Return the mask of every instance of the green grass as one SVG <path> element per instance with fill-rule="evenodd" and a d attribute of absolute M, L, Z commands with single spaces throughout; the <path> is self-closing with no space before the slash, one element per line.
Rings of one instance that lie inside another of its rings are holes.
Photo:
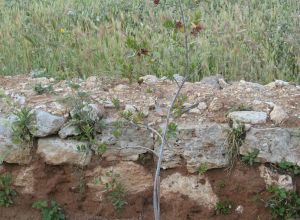
<path fill-rule="evenodd" d="M 184 74 L 184 61 L 183 33 L 176 29 L 174 24 L 179 18 L 179 12 L 173 0 L 160 1 L 159 6 L 154 6 L 153 0 L 103 0 L 99 1 L 85 0 L 0 0 L 0 75 L 11 75 L 28 73 L 32 71 L 42 72 L 47 76 L 53 76 L 58 79 L 63 79 L 75 76 L 84 78 L 93 75 L 123 76 L 133 80 L 141 75 L 154 74 L 161 76 L 171 76 L 176 73 Z M 299 16 L 300 4 L 297 0 L 184 0 L 184 8 L 190 32 L 192 31 L 192 21 L 195 25 L 199 23 L 205 28 L 196 36 L 191 35 L 190 44 L 192 80 L 198 80 L 205 76 L 220 73 L 228 79 L 242 79 L 261 82 L 265 83 L 275 79 L 281 79 L 300 83 L 300 57 Z"/>

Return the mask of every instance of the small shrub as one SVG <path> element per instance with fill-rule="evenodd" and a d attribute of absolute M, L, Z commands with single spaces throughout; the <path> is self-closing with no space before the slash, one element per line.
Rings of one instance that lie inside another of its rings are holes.
<path fill-rule="evenodd" d="M 300 167 L 295 164 L 291 162 L 285 161 L 283 161 L 279 163 L 278 166 L 280 170 L 287 172 L 293 175 L 299 175 L 300 173 Z"/>
<path fill-rule="evenodd" d="M 248 153 L 247 155 L 243 156 L 242 156 L 241 160 L 247 164 L 251 166 L 253 166 L 255 162 L 256 163 L 260 161 L 257 159 L 258 153 L 259 155 L 259 151 L 258 149 L 254 149 L 253 151 Z"/>
<path fill-rule="evenodd" d="M 31 143 L 33 138 L 31 133 L 30 132 L 29 125 L 33 117 L 33 114 L 30 108 L 24 107 L 23 108 L 13 114 L 17 117 L 17 118 L 15 122 L 14 121 L 12 129 L 13 131 L 13 142 L 18 143 L 26 142 L 27 143 Z"/>
<path fill-rule="evenodd" d="M 150 94 L 154 92 L 154 90 L 152 88 L 148 87 L 147 86 L 146 93 Z"/>
<path fill-rule="evenodd" d="M 177 128 L 177 124 L 173 122 L 172 122 L 168 124 L 167 139 L 168 139 L 172 137 L 176 137 Z"/>
<path fill-rule="evenodd" d="M 106 182 L 104 191 L 107 193 L 108 197 L 112 203 L 117 213 L 120 214 L 123 210 L 125 205 L 127 204 L 125 200 L 124 199 L 125 195 L 125 191 L 123 186 L 122 185 L 118 180 L 119 175 L 112 173 L 114 172 L 109 172 L 106 174 L 109 178 L 110 176 L 110 182 L 107 183 Z"/>
<path fill-rule="evenodd" d="M 72 111 L 74 111 L 73 116 L 70 122 L 71 122 L 71 124 L 75 126 L 81 131 L 79 136 L 76 138 L 83 141 L 86 141 L 93 142 L 95 134 L 95 124 L 96 122 L 91 119 L 91 117 L 87 111 L 83 111 L 82 109 L 84 106 L 83 104 L 78 106 Z"/>
<path fill-rule="evenodd" d="M 86 152 L 90 149 L 88 145 L 83 145 L 85 144 L 81 145 L 77 145 L 76 147 L 78 152 Z"/>
<path fill-rule="evenodd" d="M 47 93 L 53 93 L 54 90 L 53 89 L 52 85 L 47 86 L 43 86 L 40 82 L 38 85 L 37 83 L 34 87 L 34 91 L 39 95 L 41 95 Z"/>
<path fill-rule="evenodd" d="M 187 101 L 188 97 L 186 95 L 182 95 L 178 97 L 174 105 L 172 112 L 173 116 L 176 118 L 180 117 L 182 115 L 182 111 L 184 107 L 185 106 L 183 106 L 186 101 Z"/>
<path fill-rule="evenodd" d="M 112 101 L 114 108 L 118 111 L 119 111 L 121 107 L 120 100 L 117 98 L 113 98 Z"/>
<path fill-rule="evenodd" d="M 48 201 L 44 200 L 40 200 L 33 203 L 32 208 L 40 210 L 42 213 L 42 219 L 45 220 L 65 220 L 65 215 L 61 209 L 56 202 L 52 200 L 49 207 Z"/>
<path fill-rule="evenodd" d="M 131 121 L 133 116 L 133 112 L 131 111 L 123 111 L 120 113 L 120 117 L 126 119 L 124 120 L 128 120 Z"/>
<path fill-rule="evenodd" d="M 138 123 L 142 122 L 144 120 L 145 116 L 143 112 L 139 111 L 137 113 L 133 115 L 132 121 L 137 124 Z"/>
<path fill-rule="evenodd" d="M 300 197 L 295 193 L 297 192 L 289 191 L 285 190 L 287 189 L 276 187 L 278 186 L 272 186 L 268 187 L 267 191 L 272 194 L 270 198 L 266 201 L 266 206 L 271 212 L 273 219 L 278 219 L 276 218 L 285 219 L 293 219 L 297 218 L 297 220 L 300 216 Z"/>
<path fill-rule="evenodd" d="M 118 121 L 117 121 L 113 123 L 114 128 L 113 133 L 114 137 L 118 138 L 122 135 L 122 131 L 121 128 L 122 122 Z"/>
<path fill-rule="evenodd" d="M 228 200 L 223 200 L 225 201 L 221 201 L 217 202 L 215 209 L 216 214 L 219 215 L 226 215 L 230 214 L 231 210 L 232 212 L 233 206 L 233 202 L 232 202 Z"/>
<path fill-rule="evenodd" d="M 69 80 L 68 85 L 69 87 L 74 90 L 79 90 L 80 86 L 79 84 L 74 83 L 70 81 Z"/>
<path fill-rule="evenodd" d="M 103 143 L 101 143 L 97 145 L 96 152 L 102 154 L 106 152 L 108 147 L 107 144 Z"/>
<path fill-rule="evenodd" d="M 104 120 L 100 120 L 96 121 L 94 126 L 96 131 L 99 132 L 100 132 L 104 129 L 106 128 L 106 124 Z"/>
<path fill-rule="evenodd" d="M 198 169 L 198 174 L 201 175 L 202 175 L 207 172 L 208 168 L 208 165 L 205 163 L 204 163 L 200 165 Z"/>
<path fill-rule="evenodd" d="M 238 124 L 238 126 L 234 128 L 233 126 L 228 132 L 227 137 L 228 147 L 227 152 L 229 156 L 229 159 L 230 165 L 229 169 L 232 169 L 235 164 L 235 163 L 239 157 L 239 149 L 240 147 L 243 143 L 245 137 L 246 131 L 245 133 L 245 128 L 244 124 Z"/>
<path fill-rule="evenodd" d="M 135 113 L 134 113 L 131 111 L 124 111 L 120 113 L 120 117 L 124 119 L 132 122 L 136 124 L 137 124 L 143 121 L 145 117 L 144 113 L 140 111 L 139 111 Z"/>
<path fill-rule="evenodd" d="M 1 175 L 0 178 L 0 206 L 8 207 L 9 206 L 13 204 L 13 198 L 16 194 L 16 193 L 11 187 L 12 182 L 12 178 L 11 175 Z"/>

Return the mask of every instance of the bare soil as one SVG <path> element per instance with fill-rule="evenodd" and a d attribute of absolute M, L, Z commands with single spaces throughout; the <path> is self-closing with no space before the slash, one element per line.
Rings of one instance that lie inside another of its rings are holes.
<path fill-rule="evenodd" d="M 77 167 L 65 165 L 66 166 L 53 166 L 47 165 L 40 159 L 36 159 L 34 163 L 38 168 L 35 172 L 35 179 L 37 179 L 35 186 L 35 194 L 31 196 L 18 193 L 14 200 L 14 204 L 9 208 L 0 207 L 0 220 L 30 220 L 41 219 L 39 211 L 31 208 L 33 202 L 39 199 L 55 199 L 66 214 L 67 219 L 78 220 L 126 219 L 143 220 L 148 220 L 153 219 L 152 198 L 152 191 L 148 190 L 138 194 L 130 195 L 125 196 L 127 204 L 122 214 L 117 215 L 110 201 L 106 200 L 102 202 L 98 202 L 91 200 L 92 196 L 88 188 L 78 186 L 85 181 L 80 178 L 82 170 Z M 194 201 L 183 195 L 178 194 L 174 194 L 166 200 L 165 198 L 161 198 L 161 216 L 163 220 L 200 220 L 231 220 L 235 219 L 248 220 L 260 219 L 261 220 L 267 220 L 271 219 L 269 212 L 264 206 L 263 200 L 265 196 L 265 184 L 263 180 L 259 175 L 258 167 L 249 167 L 242 163 L 237 163 L 236 167 L 229 173 L 224 169 L 220 169 L 210 170 L 205 173 L 212 185 L 214 191 L 221 201 L 226 200 L 232 201 L 234 206 L 230 215 L 216 215 L 215 211 L 200 206 Z M 4 164 L 3 172 L 17 173 L 21 166 Z M 185 175 L 189 175 L 185 168 L 162 171 L 162 178 L 175 172 L 179 172 Z M 94 158 L 92 163 L 85 169 L 90 169 L 98 165 L 105 166 L 112 164 L 105 161 L 100 161 Z M 244 210 L 242 214 L 236 213 L 235 208 L 239 205 L 243 206 Z M 300 184 L 300 179 L 297 179 L 295 183 Z M 151 169 L 150 164 L 147 164 L 147 169 Z M 13 187 L 17 191 L 20 189 Z"/>

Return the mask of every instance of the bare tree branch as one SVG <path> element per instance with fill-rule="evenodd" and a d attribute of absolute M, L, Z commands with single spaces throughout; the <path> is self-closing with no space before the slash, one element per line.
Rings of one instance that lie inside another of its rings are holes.
<path fill-rule="evenodd" d="M 168 133 L 168 126 L 174 105 L 181 91 L 181 90 L 189 75 L 189 55 L 188 36 L 186 23 L 182 6 L 182 0 L 178 0 L 178 2 L 181 14 L 181 19 L 184 27 L 185 37 L 185 60 L 186 58 L 185 72 L 184 74 L 185 76 L 183 80 L 180 84 L 176 81 L 178 88 L 176 93 L 174 97 L 168 110 L 165 127 L 164 126 L 159 152 L 159 156 L 156 169 L 154 182 L 153 197 L 153 202 L 154 214 L 155 220 L 160 220 L 160 171 L 163 158 L 164 144 L 165 146 L 167 131 Z"/>

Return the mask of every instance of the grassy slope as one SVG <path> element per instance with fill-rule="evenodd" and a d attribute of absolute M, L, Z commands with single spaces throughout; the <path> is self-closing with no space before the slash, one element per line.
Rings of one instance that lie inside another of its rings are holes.
<path fill-rule="evenodd" d="M 182 74 L 184 62 L 183 34 L 178 30 L 174 29 L 174 22 L 180 18 L 173 0 L 161 1 L 160 5 L 155 7 L 150 0 L 34 0 L 0 0 L 0 75 L 10 75 L 45 69 L 46 74 L 59 78 L 75 76 L 85 77 L 93 74 L 120 75 L 130 78 L 135 78 L 140 75 L 149 74 L 165 75 L 170 76 L 176 73 Z M 190 44 L 193 79 L 198 80 L 204 76 L 219 73 L 224 74 L 227 79 L 243 79 L 255 81 L 266 82 L 276 79 L 292 80 L 300 84 L 300 2 L 296 0 L 186 0 L 185 9 L 191 29 L 191 22 L 200 22 L 204 29 L 198 36 L 191 36 Z M 149 56 L 136 56 L 136 49 L 144 48 L 150 51 Z"/>

